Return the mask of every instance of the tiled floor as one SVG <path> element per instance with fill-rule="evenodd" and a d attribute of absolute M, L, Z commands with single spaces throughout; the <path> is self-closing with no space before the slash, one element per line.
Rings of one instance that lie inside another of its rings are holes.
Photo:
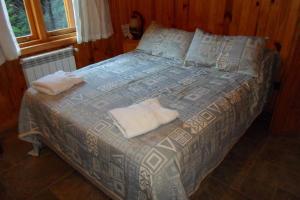
<path fill-rule="evenodd" d="M 191 198 L 192 200 L 201 199 L 208 200 L 212 199 L 217 200 L 245 199 L 256 200 L 264 199 L 271 200 L 289 200 L 300 199 L 300 136 L 277 136 L 269 135 L 266 130 L 266 121 L 258 119 L 250 128 L 247 132 L 235 146 L 220 165 L 202 182 L 199 189 Z M 12 199 L 57 200 L 93 199 L 105 200 L 109 198 L 86 180 L 63 161 L 58 156 L 48 149 L 43 150 L 41 156 L 37 158 L 27 156 L 26 153 L 31 149 L 30 145 L 17 139 L 16 129 L 8 132 L 1 134 L 4 153 L 0 157 L 0 200 Z"/>

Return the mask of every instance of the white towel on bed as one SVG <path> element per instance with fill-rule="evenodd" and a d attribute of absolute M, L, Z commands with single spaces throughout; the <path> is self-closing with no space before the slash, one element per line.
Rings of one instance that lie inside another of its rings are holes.
<path fill-rule="evenodd" d="M 32 87 L 40 92 L 50 95 L 56 95 L 60 93 L 69 89 L 75 85 L 80 83 L 83 82 L 83 78 L 79 76 L 75 75 L 71 72 L 58 71 L 54 73 L 47 75 L 37 80 L 32 82 Z"/>
<path fill-rule="evenodd" d="M 109 112 L 114 120 L 115 124 L 126 138 L 131 138 L 148 132 L 157 128 L 162 125 L 170 122 L 176 119 L 180 114 L 175 110 L 168 109 L 161 106 L 157 98 L 149 99 L 137 104 L 122 108 L 117 108 L 109 111 Z"/>

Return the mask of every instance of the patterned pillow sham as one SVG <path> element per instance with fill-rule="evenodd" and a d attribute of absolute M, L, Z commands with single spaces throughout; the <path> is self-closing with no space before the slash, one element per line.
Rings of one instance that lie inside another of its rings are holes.
<path fill-rule="evenodd" d="M 177 29 L 171 28 L 165 28 L 155 23 L 152 23 L 143 35 L 143 36 L 137 48 L 137 49 L 141 50 L 146 53 L 153 54 L 151 55 L 159 56 L 183 62 L 188 48 L 190 44 L 193 37 L 193 33 Z"/>
<path fill-rule="evenodd" d="M 250 75 L 256 77 L 258 77 L 262 60 L 264 54 L 265 46 L 265 39 L 256 37 L 236 36 L 226 36 L 222 45 L 222 49 L 216 61 L 216 68 L 223 71 L 232 72 L 237 72 Z"/>
<path fill-rule="evenodd" d="M 239 36 L 222 36 L 209 34 L 197 29 L 185 59 L 185 66 L 200 66 L 215 67 L 222 71 L 243 73 L 257 77 L 258 75 L 259 68 L 264 51 L 265 47 L 265 39 L 257 37 Z"/>
<path fill-rule="evenodd" d="M 218 55 L 220 54 L 223 41 L 223 37 L 206 33 L 199 29 L 196 29 L 195 33 L 190 46 L 186 55 L 185 62 L 184 60 L 185 66 L 196 66 L 203 67 L 201 66 L 210 67 L 215 66 Z"/>

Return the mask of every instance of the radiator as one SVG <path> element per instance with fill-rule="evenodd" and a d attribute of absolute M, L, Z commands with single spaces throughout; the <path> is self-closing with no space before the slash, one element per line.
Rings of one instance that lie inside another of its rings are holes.
<path fill-rule="evenodd" d="M 26 81 L 28 86 L 30 86 L 31 82 L 51 73 L 61 70 L 66 71 L 72 71 L 76 70 L 76 66 L 75 59 L 73 53 L 74 53 L 74 49 L 73 47 L 70 47 L 66 48 L 33 56 L 21 59 L 21 62 Z"/>

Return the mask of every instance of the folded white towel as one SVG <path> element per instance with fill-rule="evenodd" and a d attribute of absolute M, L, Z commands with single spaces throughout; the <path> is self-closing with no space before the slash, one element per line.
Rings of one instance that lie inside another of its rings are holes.
<path fill-rule="evenodd" d="M 49 95 L 56 95 L 60 93 L 69 89 L 75 85 L 80 83 L 83 82 L 83 78 L 72 73 L 71 72 L 57 71 L 57 72 L 45 76 L 37 80 L 32 82 L 32 87 L 40 92 L 45 93 Z"/>
<path fill-rule="evenodd" d="M 180 114 L 175 110 L 168 109 L 161 106 L 157 98 L 149 99 L 137 104 L 132 105 L 128 107 L 122 108 L 117 108 L 109 111 L 109 112 L 114 120 L 115 124 L 126 138 L 131 138 L 148 132 L 157 128 L 161 125 L 168 123 L 176 119 Z"/>

